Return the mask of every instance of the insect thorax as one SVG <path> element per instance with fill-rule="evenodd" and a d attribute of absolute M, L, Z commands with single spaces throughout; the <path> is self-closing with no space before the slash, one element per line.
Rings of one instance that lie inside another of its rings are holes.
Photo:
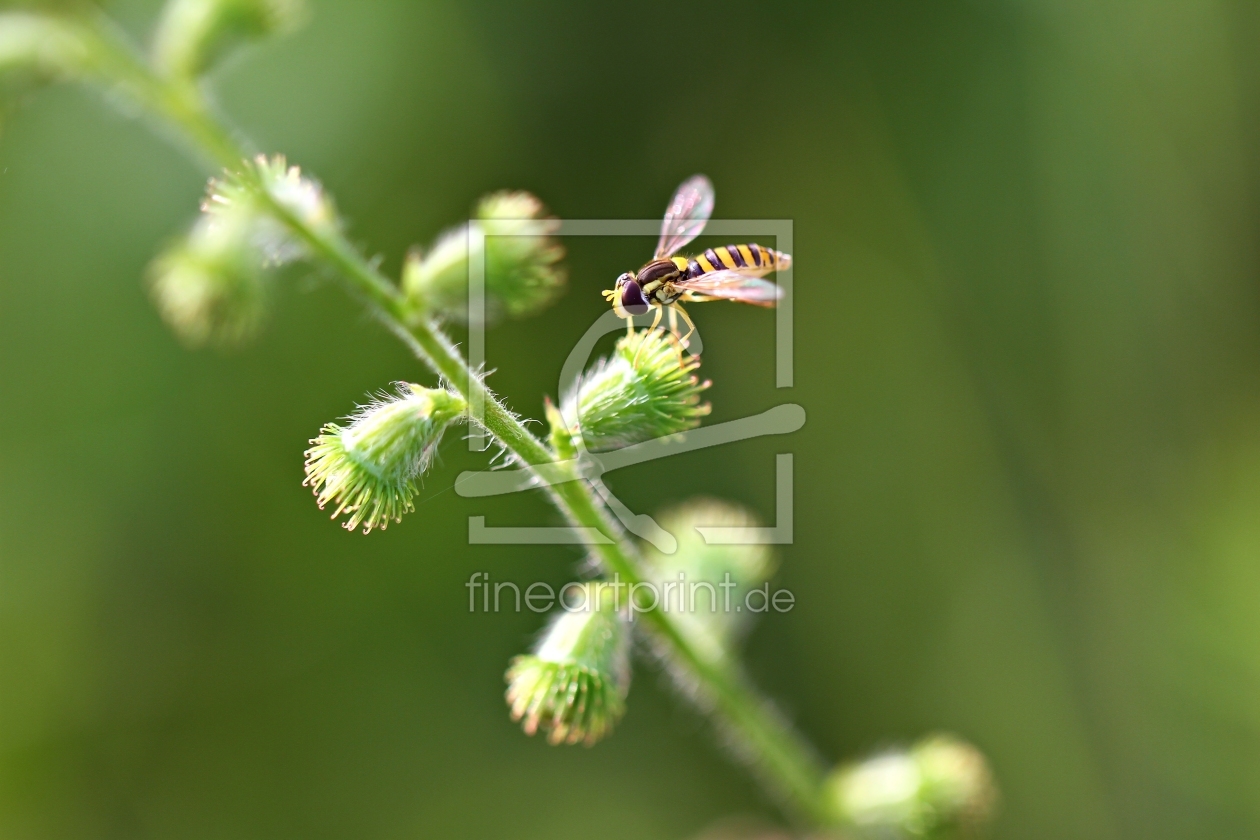
<path fill-rule="evenodd" d="M 677 300 L 681 293 L 670 285 L 681 278 L 682 270 L 674 259 L 656 259 L 639 269 L 636 279 L 645 297 L 650 301 L 662 304 L 669 304 Z"/>

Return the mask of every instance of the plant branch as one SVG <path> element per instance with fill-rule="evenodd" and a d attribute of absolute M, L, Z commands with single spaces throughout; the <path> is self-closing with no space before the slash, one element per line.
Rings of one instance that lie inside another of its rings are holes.
<path fill-rule="evenodd" d="M 250 153 L 214 115 L 201 90 L 195 84 L 162 78 L 156 74 L 105 20 L 98 19 L 83 33 L 97 74 L 128 92 L 144 109 L 176 128 L 187 146 L 203 160 L 239 174 L 264 199 L 268 211 L 308 248 L 309 256 L 333 270 L 351 293 L 364 300 L 380 321 L 411 348 L 415 354 L 471 404 L 484 406 L 483 426 L 516 458 L 531 469 L 556 460 L 551 451 L 514 416 L 470 369 L 448 338 L 431 323 L 410 313 L 397 287 L 377 270 L 341 233 L 312 227 L 271 196 L 252 168 L 241 166 Z M 674 663 L 699 687 L 702 701 L 717 711 L 768 788 L 800 819 L 811 824 L 826 823 L 828 811 L 823 798 L 824 768 L 809 745 L 758 693 L 736 663 L 727 658 L 716 660 L 702 655 L 687 639 L 670 616 L 657 608 L 644 613 Z M 611 543 L 592 546 L 606 568 L 630 583 L 642 582 L 636 550 L 596 497 L 588 483 L 577 478 L 548 488 L 550 499 L 573 525 L 593 528 L 608 536 Z"/>

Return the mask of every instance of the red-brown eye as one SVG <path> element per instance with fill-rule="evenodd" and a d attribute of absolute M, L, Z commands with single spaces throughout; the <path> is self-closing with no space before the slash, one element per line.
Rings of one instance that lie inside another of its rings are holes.
<path fill-rule="evenodd" d="M 646 313 L 650 307 L 649 301 L 645 298 L 639 285 L 635 280 L 631 279 L 625 282 L 621 289 L 621 305 L 630 315 L 641 315 Z"/>

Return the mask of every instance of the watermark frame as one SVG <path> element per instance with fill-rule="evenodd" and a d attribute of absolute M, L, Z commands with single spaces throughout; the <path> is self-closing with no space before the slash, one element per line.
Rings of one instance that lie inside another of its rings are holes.
<path fill-rule="evenodd" d="M 460 496 L 477 497 L 519 492 L 572 478 L 571 467 L 588 480 L 627 530 L 647 540 L 668 555 L 676 550 L 678 542 L 649 516 L 632 512 L 606 488 L 601 476 L 614 469 L 681 452 L 763 436 L 793 433 L 803 425 L 806 416 L 800 405 L 784 403 L 762 414 L 665 437 L 606 453 L 581 452 L 574 463 L 537 470 L 514 469 L 465 472 L 456 479 L 455 490 Z M 474 372 L 486 370 L 485 244 L 487 237 L 499 235 L 542 235 L 522 232 L 521 220 L 483 220 L 467 226 L 469 241 L 468 358 Z M 776 454 L 776 525 L 762 528 L 696 526 L 707 544 L 791 544 L 793 537 L 793 454 Z M 606 544 L 611 540 L 596 529 L 569 527 L 517 527 L 487 526 L 484 516 L 469 516 L 469 544 Z M 774 277 L 783 294 L 775 310 L 775 389 L 792 389 L 794 379 L 793 269 L 789 267 Z M 793 221 L 783 219 L 710 219 L 703 233 L 742 242 L 771 240 L 771 247 L 790 254 L 793 248 Z M 661 220 L 568 219 L 549 222 L 549 236 L 616 236 L 655 237 L 660 233 Z M 561 373 L 557 395 L 564 394 L 585 370 L 596 342 L 607 333 L 625 328 L 625 322 L 609 308 L 571 351 Z M 490 442 L 480 423 L 485 409 L 481 391 L 470 400 L 470 450 L 484 451 Z M 700 335 L 692 335 L 693 350 L 699 352 Z M 646 327 L 651 313 L 639 324 Z"/>

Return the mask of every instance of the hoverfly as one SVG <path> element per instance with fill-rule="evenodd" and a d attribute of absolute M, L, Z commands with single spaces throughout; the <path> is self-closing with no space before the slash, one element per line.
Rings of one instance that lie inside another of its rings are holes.
<path fill-rule="evenodd" d="M 669 309 L 671 331 L 677 332 L 674 316 L 676 311 L 691 329 L 682 340 L 683 347 L 695 326 L 679 302 L 730 300 L 772 308 L 782 296 L 782 290 L 763 275 L 788 268 L 792 261 L 790 255 L 752 243 L 711 248 L 691 258 L 674 255 L 702 232 L 714 209 L 714 187 L 706 176 L 696 174 L 678 188 L 667 209 L 653 259 L 635 273 L 625 272 L 617 278 L 614 289 L 602 292 L 620 316 L 627 319 L 633 330 L 633 316 L 645 314 L 653 306 L 656 310 L 651 329 L 658 327 L 664 310 Z"/>

